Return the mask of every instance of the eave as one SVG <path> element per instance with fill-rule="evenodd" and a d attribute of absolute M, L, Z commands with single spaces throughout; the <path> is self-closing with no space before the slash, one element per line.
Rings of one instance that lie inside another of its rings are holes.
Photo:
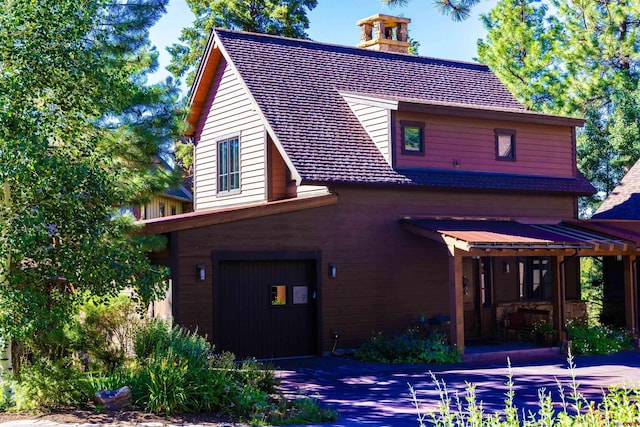
<path fill-rule="evenodd" d="M 289 199 L 279 201 L 253 204 L 244 206 L 193 212 L 168 217 L 158 218 L 142 221 L 143 227 L 141 234 L 161 234 L 232 222 L 316 208 L 334 205 L 338 203 L 338 196 L 333 194 L 323 196 Z"/>

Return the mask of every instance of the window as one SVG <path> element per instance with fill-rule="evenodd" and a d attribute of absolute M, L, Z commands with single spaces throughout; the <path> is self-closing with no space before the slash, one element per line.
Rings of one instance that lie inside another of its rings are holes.
<path fill-rule="evenodd" d="M 551 288 L 552 284 L 551 257 L 520 257 L 518 260 L 518 268 L 519 296 L 521 300 L 551 300 L 552 292 Z"/>
<path fill-rule="evenodd" d="M 276 285 L 271 287 L 271 306 L 283 306 L 287 304 L 287 289 L 286 285 Z"/>
<path fill-rule="evenodd" d="M 420 155 L 424 154 L 424 124 L 420 122 L 401 121 L 401 148 L 402 154 L 415 155 Z"/>
<path fill-rule="evenodd" d="M 176 215 L 177 213 L 177 208 L 176 206 L 172 206 L 171 209 L 171 215 Z"/>
<path fill-rule="evenodd" d="M 160 217 L 164 217 L 165 215 L 165 207 L 164 203 L 159 203 L 159 213 Z"/>
<path fill-rule="evenodd" d="M 239 138 L 236 137 L 231 138 L 219 141 L 217 149 L 218 157 L 218 187 L 217 189 L 218 193 L 225 192 L 230 192 L 234 190 L 239 190 L 240 186 L 240 171 L 239 148 Z"/>
<path fill-rule="evenodd" d="M 496 160 L 509 161 L 515 161 L 515 137 L 516 133 L 515 130 L 505 129 L 495 129 Z"/>

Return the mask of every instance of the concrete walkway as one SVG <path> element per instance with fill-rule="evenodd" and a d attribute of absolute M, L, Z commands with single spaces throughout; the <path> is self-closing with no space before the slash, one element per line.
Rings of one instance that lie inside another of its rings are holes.
<path fill-rule="evenodd" d="M 444 366 L 438 365 L 401 366 L 364 363 L 342 358 L 327 357 L 323 358 L 291 360 L 279 362 L 283 390 L 290 396 L 303 395 L 316 397 L 320 403 L 334 408 L 341 412 L 342 418 L 330 426 L 391 426 L 395 427 L 418 426 L 416 410 L 412 403 L 408 385 L 412 385 L 416 391 L 422 413 L 434 410 L 440 400 L 431 372 L 438 381 L 445 383 L 451 400 L 455 400 L 457 394 L 463 403 L 466 392 L 466 381 L 476 385 L 477 402 L 482 401 L 484 412 L 497 412 L 504 408 L 504 402 L 509 372 L 507 361 L 490 363 L 470 363 Z M 558 383 L 562 384 L 567 400 L 572 379 L 565 356 L 557 354 L 543 360 L 514 362 L 511 369 L 514 386 L 516 406 L 526 414 L 538 411 L 538 389 L 544 389 L 551 393 L 554 402 L 560 402 Z M 609 356 L 581 356 L 574 359 L 576 382 L 580 384 L 579 390 L 588 401 L 600 401 L 603 390 L 612 385 L 640 386 L 640 352 L 632 351 Z"/>

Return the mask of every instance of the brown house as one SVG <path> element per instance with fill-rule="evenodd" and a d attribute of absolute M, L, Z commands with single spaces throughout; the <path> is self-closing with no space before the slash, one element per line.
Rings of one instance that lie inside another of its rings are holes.
<path fill-rule="evenodd" d="M 414 56 L 406 53 L 406 20 L 380 15 L 361 21 L 364 49 L 218 29 L 212 32 L 192 89 L 189 123 L 195 148 L 194 213 L 146 221 L 146 232 L 167 234 L 170 243 L 166 252 L 155 257 L 172 268 L 172 314 L 177 322 L 207 334 L 219 350 L 232 350 L 237 356 L 278 357 L 317 354 L 331 350 L 337 333 L 342 347 L 358 346 L 375 331 L 400 331 L 415 323 L 420 316 L 448 321 L 450 342 L 464 351 L 465 342 L 504 336 L 508 313 L 527 307 L 545 313 L 559 332 L 566 319 L 585 314 L 578 281 L 578 256 L 621 255 L 624 260 L 624 289 L 633 290 L 632 266 L 640 239 L 596 230 L 577 220 L 577 197 L 595 192 L 592 186 L 576 169 L 575 134 L 583 119 L 534 113 L 522 106 L 484 65 Z M 633 305 L 629 303 L 629 327 L 635 327 Z"/>

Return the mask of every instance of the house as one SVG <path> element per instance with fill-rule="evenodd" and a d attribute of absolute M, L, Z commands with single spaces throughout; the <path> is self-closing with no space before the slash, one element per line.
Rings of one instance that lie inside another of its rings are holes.
<path fill-rule="evenodd" d="M 624 236 L 625 232 L 630 239 L 640 234 L 640 160 L 626 174 L 621 181 L 595 212 L 590 222 L 610 230 L 615 230 L 620 235 Z M 604 257 L 603 262 L 604 288 L 603 313 L 604 320 L 611 324 L 618 326 L 623 326 L 627 323 L 625 319 L 625 304 L 629 301 L 635 301 L 635 325 L 638 329 L 638 308 L 640 304 L 640 296 L 637 283 L 638 271 L 637 266 L 634 270 L 636 282 L 631 290 L 624 287 L 620 269 L 616 267 L 620 264 L 619 257 Z"/>
<path fill-rule="evenodd" d="M 193 197 L 190 190 L 186 187 L 190 186 L 191 180 L 188 176 L 180 186 L 166 190 L 162 193 L 154 195 L 150 201 L 146 204 L 133 207 L 131 211 L 136 219 L 141 220 L 160 218 L 168 216 L 178 215 L 193 211 Z"/>
<path fill-rule="evenodd" d="M 576 128 L 583 125 L 583 119 L 536 113 L 519 104 L 485 65 L 409 55 L 406 35 L 409 19 L 378 15 L 360 21 L 362 44 L 351 47 L 219 29 L 213 30 L 192 88 L 188 123 L 195 148 L 194 213 L 145 221 L 145 231 L 168 236 L 167 251 L 154 255 L 156 261 L 172 268 L 172 315 L 178 323 L 208 335 L 218 350 L 231 350 L 239 357 L 288 357 L 330 352 L 337 338 L 341 347 L 356 347 L 376 331 L 402 331 L 422 317 L 440 319 L 448 329 L 450 342 L 462 351 L 467 343 L 503 335 L 506 317 L 524 307 L 544 313 L 560 334 L 566 319 L 583 316 L 586 308 L 580 298 L 578 258 L 582 256 L 622 256 L 624 288 L 632 292 L 634 280 L 631 272 L 640 238 L 597 230 L 577 217 L 577 197 L 594 193 L 594 189 L 576 168 Z M 627 304 L 629 327 L 635 327 L 633 303 Z"/>

